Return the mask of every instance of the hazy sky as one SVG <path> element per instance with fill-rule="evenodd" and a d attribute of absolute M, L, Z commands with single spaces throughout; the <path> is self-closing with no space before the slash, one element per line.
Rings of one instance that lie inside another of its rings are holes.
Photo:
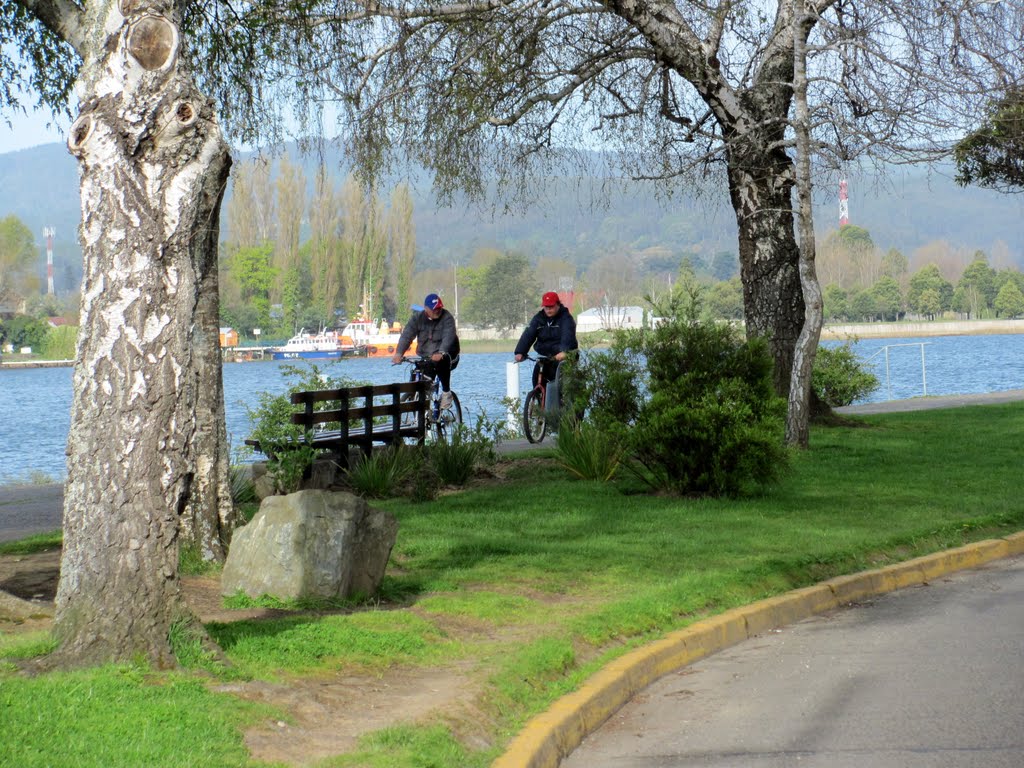
<path fill-rule="evenodd" d="M 26 115 L 16 114 L 8 114 L 0 115 L 0 154 L 36 146 L 42 144 L 65 141 L 64 134 L 52 125 L 48 128 L 46 123 L 53 123 L 53 118 L 47 110 L 31 111 Z M 6 125 L 9 120 L 10 126 Z"/>

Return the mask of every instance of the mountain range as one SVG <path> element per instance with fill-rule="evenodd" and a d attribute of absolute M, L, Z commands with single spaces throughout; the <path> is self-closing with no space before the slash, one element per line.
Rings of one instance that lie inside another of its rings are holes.
<path fill-rule="evenodd" d="M 606 253 L 637 253 L 655 249 L 675 257 L 690 253 L 700 260 L 722 252 L 736 253 L 736 229 L 726 190 L 705 192 L 699 198 L 680 194 L 667 201 L 658 197 L 650 185 L 625 181 L 609 192 L 600 178 L 557 178 L 538 191 L 537 203 L 522 211 L 482 210 L 460 199 L 448 207 L 438 205 L 427 184 L 413 186 L 419 268 L 466 264 L 477 247 L 494 247 L 535 256 L 561 257 L 583 268 L 595 257 Z M 959 188 L 948 175 L 903 167 L 890 173 L 881 183 L 849 182 L 849 221 L 868 230 L 879 249 L 896 248 L 908 255 L 934 241 L 945 241 L 955 250 L 970 254 L 979 249 L 1024 269 L 1024 195 L 1007 195 L 975 188 Z M 62 143 L 53 143 L 0 155 L 0 218 L 14 213 L 35 233 L 45 263 L 44 227 L 54 227 L 54 264 L 58 292 L 76 285 L 81 269 L 77 234 L 80 212 L 77 165 Z M 838 227 L 838 198 L 819 188 L 815 214 L 819 236 Z M 345 173 L 341 155 L 324 155 L 328 167 L 337 168 L 337 183 Z M 318 160 L 297 157 L 311 186 Z"/>

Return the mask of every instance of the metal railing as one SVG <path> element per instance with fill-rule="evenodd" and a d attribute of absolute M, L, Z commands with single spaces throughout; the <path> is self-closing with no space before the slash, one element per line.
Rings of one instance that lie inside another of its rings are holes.
<path fill-rule="evenodd" d="M 925 352 L 924 347 L 933 342 L 918 342 L 912 343 L 886 345 L 882 347 L 864 361 L 868 363 L 884 351 L 885 361 L 886 387 L 888 395 L 888 399 L 893 400 L 892 395 L 890 371 L 889 349 L 898 347 L 919 346 L 921 354 L 921 371 L 923 392 L 923 396 L 927 396 L 927 382 L 925 356 Z"/>

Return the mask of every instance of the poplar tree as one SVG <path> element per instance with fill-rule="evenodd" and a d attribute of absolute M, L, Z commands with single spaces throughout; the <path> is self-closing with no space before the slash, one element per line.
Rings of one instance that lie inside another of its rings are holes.
<path fill-rule="evenodd" d="M 416 237 L 413 222 L 413 203 L 408 183 L 402 182 L 393 189 L 388 218 L 390 260 L 395 296 L 395 304 L 398 316 L 396 319 L 403 319 L 411 304 L 411 286 L 416 256 Z"/>

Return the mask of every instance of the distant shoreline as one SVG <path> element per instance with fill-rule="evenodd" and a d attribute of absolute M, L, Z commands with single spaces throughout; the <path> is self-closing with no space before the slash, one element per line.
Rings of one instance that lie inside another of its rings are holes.
<path fill-rule="evenodd" d="M 965 335 L 1001 335 L 1024 334 L 1024 319 L 988 320 L 834 324 L 824 326 L 821 333 L 821 340 L 838 340 L 876 338 L 929 337 Z M 484 353 L 511 352 L 518 335 L 502 339 L 466 339 L 462 341 L 463 353 Z M 0 362 L 0 370 L 7 369 L 70 367 L 74 365 L 74 360 L 15 360 Z M 601 343 L 602 330 L 584 334 L 590 341 Z"/>
<path fill-rule="evenodd" d="M 850 338 L 932 337 L 941 336 L 976 335 L 1001 335 L 1024 334 L 1024 318 L 1010 320 L 982 320 L 878 323 L 838 324 L 827 325 L 822 329 L 821 338 L 827 340 L 844 340 Z"/>

